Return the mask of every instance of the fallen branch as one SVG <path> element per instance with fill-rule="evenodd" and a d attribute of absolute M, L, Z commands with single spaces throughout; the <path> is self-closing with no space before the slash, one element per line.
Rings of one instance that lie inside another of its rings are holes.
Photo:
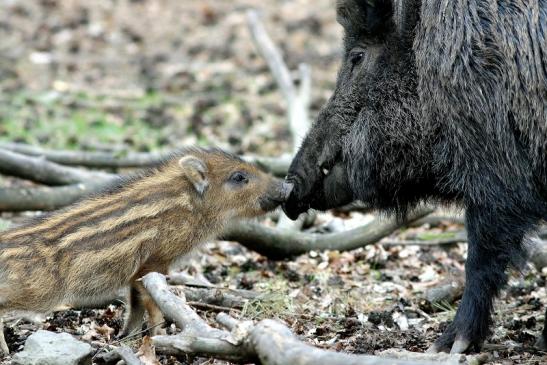
<path fill-rule="evenodd" d="M 267 365 L 308 365 L 313 364 L 336 365 L 426 365 L 441 364 L 452 365 L 461 364 L 459 360 L 460 356 L 442 354 L 442 362 L 437 361 L 438 357 L 429 357 L 425 354 L 418 354 L 405 352 L 406 358 L 395 359 L 391 357 L 383 357 L 368 355 L 358 355 L 335 352 L 317 348 L 302 342 L 282 323 L 272 320 L 261 320 L 252 330 L 250 334 L 250 341 L 253 345 L 262 364 Z M 416 355 L 420 357 L 417 361 L 412 359 Z"/>
<path fill-rule="evenodd" d="M 69 166 L 82 166 L 96 168 L 137 168 L 150 167 L 156 165 L 172 154 L 177 152 L 177 150 L 168 151 L 160 153 L 106 152 L 74 151 L 66 150 L 52 150 L 20 143 L 0 143 L 0 149 L 13 152 L 24 155 L 38 157 L 45 160 L 59 164 Z M 285 176 L 292 159 L 291 155 L 283 155 L 279 157 L 266 157 L 253 155 L 241 156 L 246 161 L 254 163 L 260 166 L 265 170 L 277 176 Z"/>
<path fill-rule="evenodd" d="M 401 221 L 393 217 L 384 219 L 378 218 L 366 225 L 346 231 L 327 234 L 315 234 L 279 229 L 275 229 L 251 222 L 244 222 L 232 225 L 222 234 L 222 239 L 236 241 L 244 245 L 248 248 L 270 258 L 280 259 L 305 253 L 314 250 L 334 250 L 345 251 L 354 249 L 378 242 L 382 238 L 392 233 L 409 222 L 422 217 L 432 212 L 432 208 L 419 208 L 410 214 L 406 221 Z"/>
<path fill-rule="evenodd" d="M 116 153 L 83 151 L 57 150 L 51 150 L 20 143 L 1 143 L 0 148 L 26 155 L 42 157 L 50 161 L 69 166 L 82 166 L 100 168 L 144 167 L 156 165 L 170 154 L 168 153 L 126 153 L 120 152 Z"/>
<path fill-rule="evenodd" d="M 0 212 L 5 211 L 24 211 L 37 210 L 46 211 L 58 209 L 73 203 L 85 197 L 98 192 L 111 184 L 116 179 L 115 175 L 112 179 L 100 180 L 59 187 L 16 188 L 8 188 L 0 189 Z"/>
<path fill-rule="evenodd" d="M 336 365 L 415 365 L 462 364 L 461 360 L 466 358 L 459 355 L 437 354 L 421 354 L 405 353 L 405 358 L 398 359 L 368 355 L 352 355 L 316 348 L 301 341 L 282 323 L 270 319 L 263 320 L 255 325 L 248 321 L 241 322 L 224 313 L 217 314 L 217 322 L 231 331 L 214 329 L 189 308 L 184 297 L 179 297 L 171 292 L 164 276 L 157 273 L 149 273 L 142 280 L 144 285 L 162 312 L 168 317 L 172 318 L 182 330 L 180 334 L 168 336 L 155 336 L 151 339 L 158 352 L 175 355 L 193 354 L 237 362 L 259 362 L 264 365 L 307 365 L 311 364 Z M 414 355 L 420 360 L 413 360 Z"/>
<path fill-rule="evenodd" d="M 247 13 L 247 21 L 254 45 L 267 63 L 271 72 L 281 91 L 285 99 L 287 104 L 289 125 L 293 139 L 293 153 L 296 153 L 301 141 L 309 130 L 309 120 L 308 113 L 311 91 L 311 78 L 309 66 L 305 64 L 299 64 L 300 87 L 298 90 L 293 82 L 290 72 L 283 59 L 281 53 L 267 33 L 255 10 L 249 10 Z"/>
<path fill-rule="evenodd" d="M 109 177 L 109 175 L 101 172 L 92 172 L 71 167 L 63 166 L 53 162 L 48 161 L 42 158 L 32 157 L 22 154 L 6 150 L 0 149 L 0 173 L 7 175 L 19 177 L 42 183 L 49 185 L 63 185 L 72 184 L 84 181 L 88 181 L 98 179 L 104 179 Z"/>
<path fill-rule="evenodd" d="M 151 273 L 142 278 L 143 284 L 154 300 L 161 308 L 164 315 L 173 320 L 178 327 L 184 330 L 186 334 L 199 335 L 219 336 L 224 334 L 219 330 L 211 327 L 202 320 L 186 303 L 186 299 L 182 291 L 178 291 L 178 296 L 171 292 L 164 276 L 156 273 Z"/>
<path fill-rule="evenodd" d="M 194 312 L 187 304 L 184 294 L 177 296 L 171 292 L 164 276 L 157 273 L 150 273 L 142 278 L 144 286 L 165 316 L 173 320 L 178 327 L 183 330 L 180 334 L 172 336 L 152 336 L 152 341 L 158 352 L 174 354 L 196 353 L 207 356 L 212 356 L 230 360 L 245 360 L 252 361 L 255 357 L 249 347 L 238 345 L 228 332 L 211 327 Z"/>
<path fill-rule="evenodd" d="M 463 243 L 467 242 L 467 236 L 465 232 L 457 232 L 453 237 L 438 239 L 425 240 L 421 239 L 407 240 L 395 240 L 385 239 L 379 242 L 382 246 L 407 245 L 430 246 L 436 246 L 451 245 L 459 243 Z"/>

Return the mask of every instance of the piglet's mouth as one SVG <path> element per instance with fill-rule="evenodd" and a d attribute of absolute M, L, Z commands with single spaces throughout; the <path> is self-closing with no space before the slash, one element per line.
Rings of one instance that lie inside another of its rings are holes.
<path fill-rule="evenodd" d="M 265 211 L 270 211 L 276 208 L 283 203 L 289 198 L 294 187 L 294 184 L 290 182 L 284 181 L 275 188 L 272 194 L 263 198 L 259 201 L 261 208 Z"/>

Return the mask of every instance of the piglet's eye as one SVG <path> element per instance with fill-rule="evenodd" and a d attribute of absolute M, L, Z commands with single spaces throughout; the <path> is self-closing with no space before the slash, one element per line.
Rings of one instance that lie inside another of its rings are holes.
<path fill-rule="evenodd" d="M 243 172 L 237 171 L 239 172 L 234 172 L 230 177 L 230 182 L 237 184 L 245 184 L 248 182 L 248 178 L 246 174 Z"/>

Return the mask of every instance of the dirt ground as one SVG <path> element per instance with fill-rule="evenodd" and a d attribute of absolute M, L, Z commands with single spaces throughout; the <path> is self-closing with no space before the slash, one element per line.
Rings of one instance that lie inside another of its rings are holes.
<path fill-rule="evenodd" d="M 286 105 L 263 59 L 254 50 L 246 23 L 245 10 L 257 8 L 271 37 L 281 49 L 290 69 L 295 70 L 302 61 L 311 66 L 313 85 L 311 116 L 315 116 L 332 91 L 335 81 L 342 33 L 335 21 L 333 0 L 258 1 L 254 0 L 102 0 L 85 2 L 76 0 L 0 0 L 0 141 L 15 141 L 69 149 L 155 151 L 188 144 L 215 145 L 240 153 L 256 153 L 273 157 L 290 151 L 290 137 L 286 121 Z M 437 338 L 454 314 L 459 301 L 431 305 L 422 299 L 424 292 L 463 270 L 467 246 L 462 243 L 445 246 L 385 246 L 378 244 L 348 252 L 311 252 L 286 261 L 271 261 L 232 242 L 210 242 L 188 259 L 185 270 L 191 274 L 200 273 L 217 286 L 252 290 L 265 294 L 232 314 L 240 318 L 278 318 L 284 320 L 300 338 L 316 346 L 345 352 L 370 354 L 390 348 L 423 351 Z M 547 364 L 547 354 L 533 350 L 532 346 L 544 323 L 547 271 L 539 272 L 531 266 L 513 275 L 509 285 L 495 305 L 495 326 L 485 349 L 492 354 L 492 364 Z M 107 308 L 63 311 L 47 317 L 44 328 L 51 331 L 67 332 L 90 342 L 99 353 L 108 344 L 116 343 L 114 337 L 121 325 L 123 306 L 116 302 Z M 447 237 L 463 230 L 463 225 L 446 221 L 433 227 L 427 224 L 401 230 L 386 239 L 429 240 Z M 320 213 L 310 230 L 343 230 L 368 222 L 370 214 Z M 12 351 L 20 350 L 26 338 L 39 327 L 23 319 L 7 328 L 7 340 Z M 227 364 L 221 360 L 160 357 L 161 364 Z M 35 213 L 19 214 L 2 213 L 0 226 L 4 227 Z M 0 186 L 28 184 L 14 178 L 0 177 Z M 213 321 L 215 311 L 196 306 L 197 312 Z M 138 348 L 139 339 L 128 343 Z"/>

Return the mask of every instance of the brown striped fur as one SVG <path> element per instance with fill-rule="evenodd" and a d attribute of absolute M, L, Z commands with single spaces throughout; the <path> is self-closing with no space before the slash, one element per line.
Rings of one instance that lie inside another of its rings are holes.
<path fill-rule="evenodd" d="M 234 156 L 218 150 L 191 149 L 174 156 L 159 166 L 138 177 L 121 182 L 116 187 L 24 226 L 0 233 L 0 314 L 15 310 L 45 312 L 59 308 L 100 305 L 106 300 L 115 298 L 121 288 L 130 287 L 129 313 L 124 330 L 125 334 L 140 328 L 145 306 L 148 312 L 149 325 L 154 326 L 164 319 L 137 279 L 151 271 L 166 273 L 169 266 L 175 259 L 187 253 L 198 244 L 219 234 L 227 222 L 237 218 L 256 217 L 275 207 L 284 200 L 282 182 Z M 234 172 L 242 172 L 248 181 L 242 183 L 234 182 Z"/>

